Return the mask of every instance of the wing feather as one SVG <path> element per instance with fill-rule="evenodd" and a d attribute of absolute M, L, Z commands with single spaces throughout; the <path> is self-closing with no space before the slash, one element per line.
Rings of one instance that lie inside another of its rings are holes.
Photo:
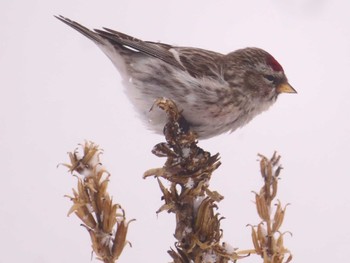
<path fill-rule="evenodd" d="M 221 78 L 221 62 L 223 55 L 219 53 L 198 48 L 184 47 L 178 47 L 166 44 L 142 40 L 120 32 L 107 28 L 90 30 L 82 25 L 63 16 L 54 16 L 59 20 L 73 28 L 94 42 L 101 45 L 105 45 L 107 41 L 122 55 L 138 52 L 161 60 L 179 69 L 187 72 L 194 77 L 204 77 Z"/>

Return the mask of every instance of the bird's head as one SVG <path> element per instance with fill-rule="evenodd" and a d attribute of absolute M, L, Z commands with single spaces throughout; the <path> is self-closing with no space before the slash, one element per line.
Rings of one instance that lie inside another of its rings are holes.
<path fill-rule="evenodd" d="M 256 48 L 245 48 L 233 52 L 227 55 L 225 69 L 225 73 L 224 77 L 230 84 L 233 87 L 242 89 L 241 91 L 253 100 L 269 102 L 269 101 L 274 102 L 279 94 L 284 93 L 296 93 L 296 91 L 289 83 L 282 67 L 272 55 L 262 49 Z"/>

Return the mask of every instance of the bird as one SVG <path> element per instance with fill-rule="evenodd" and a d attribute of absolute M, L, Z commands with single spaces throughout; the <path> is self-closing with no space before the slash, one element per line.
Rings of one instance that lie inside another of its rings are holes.
<path fill-rule="evenodd" d="M 245 125 L 276 102 L 277 97 L 282 93 L 297 93 L 295 89 L 290 85 L 282 66 L 273 56 L 263 49 L 255 47 L 247 47 L 225 54 L 199 48 L 178 46 L 157 42 L 145 41 L 108 28 L 96 29 L 91 30 L 80 24 L 61 15 L 55 17 L 94 42 L 108 57 L 120 73 L 125 92 L 138 114 L 145 123 L 147 127 L 157 133 L 162 133 L 167 118 L 163 112 L 150 110 L 156 99 L 163 97 L 174 101 L 191 128 L 201 139 L 207 139 L 225 133 L 232 132 Z"/>

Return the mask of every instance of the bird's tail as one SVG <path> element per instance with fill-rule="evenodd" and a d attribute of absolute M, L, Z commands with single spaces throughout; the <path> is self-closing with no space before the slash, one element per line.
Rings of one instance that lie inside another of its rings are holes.
<path fill-rule="evenodd" d="M 54 16 L 61 21 L 79 32 L 88 38 L 93 41 L 97 44 L 105 44 L 105 40 L 97 33 L 89 29 L 78 23 L 60 15 L 58 16 Z"/>
<path fill-rule="evenodd" d="M 118 70 L 124 79 L 124 77 L 126 74 L 126 59 L 128 59 L 128 55 L 131 51 L 125 48 L 122 44 L 112 40 L 110 35 L 114 35 L 116 39 L 117 35 L 105 31 L 99 30 L 91 30 L 78 23 L 63 16 L 59 15 L 60 16 L 55 16 L 56 18 L 79 32 L 94 42 L 109 58 Z"/>

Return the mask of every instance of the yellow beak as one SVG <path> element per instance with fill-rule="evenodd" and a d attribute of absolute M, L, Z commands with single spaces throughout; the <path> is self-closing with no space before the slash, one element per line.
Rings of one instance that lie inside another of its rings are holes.
<path fill-rule="evenodd" d="M 280 84 L 277 88 L 277 92 L 280 93 L 297 93 L 297 91 L 288 83 L 284 83 Z"/>

